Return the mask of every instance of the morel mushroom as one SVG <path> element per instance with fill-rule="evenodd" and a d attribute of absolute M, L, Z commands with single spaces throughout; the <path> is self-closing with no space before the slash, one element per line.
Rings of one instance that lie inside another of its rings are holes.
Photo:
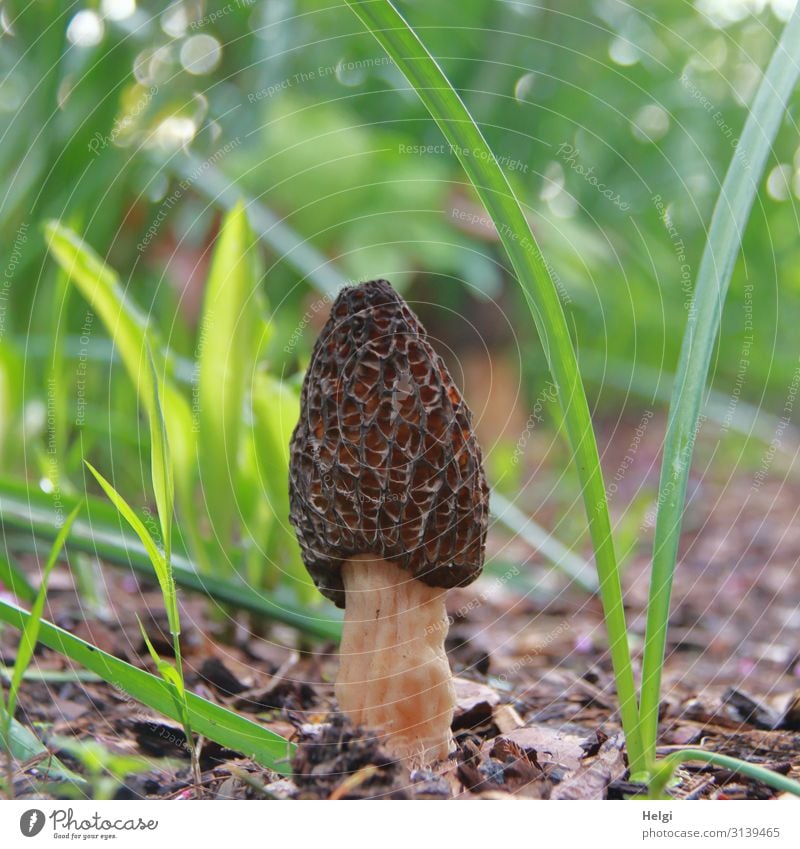
<path fill-rule="evenodd" d="M 385 732 L 386 749 L 412 765 L 429 765 L 447 758 L 454 748 L 450 729 L 456 697 L 444 644 L 449 622 L 445 607 L 446 589 L 471 583 L 482 570 L 488 515 L 488 490 L 468 408 L 414 313 L 386 280 L 377 280 L 342 290 L 316 343 L 303 387 L 300 419 L 291 440 L 290 515 L 309 572 L 320 591 L 345 611 L 336 694 L 341 709 L 354 723 Z"/>

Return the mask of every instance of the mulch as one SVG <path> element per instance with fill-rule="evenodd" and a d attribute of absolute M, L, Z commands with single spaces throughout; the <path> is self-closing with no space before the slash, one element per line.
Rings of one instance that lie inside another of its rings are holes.
<path fill-rule="evenodd" d="M 410 773 L 387 758 L 374 734 L 353 727 L 337 712 L 333 692 L 337 658 L 334 645 L 306 645 L 288 628 L 221 618 L 204 600 L 182 593 L 187 684 L 194 692 L 239 711 L 298 744 L 287 779 L 208 741 L 202 741 L 199 784 L 193 776 L 182 730 L 100 681 L 24 682 L 17 715 L 73 770 L 86 773 L 86 768 L 60 746 L 63 738 L 98 741 L 112 753 L 147 757 L 150 767 L 120 780 L 113 788 L 115 798 L 435 798 L 622 799 L 643 789 L 629 781 L 600 604 L 558 575 L 548 575 L 546 593 L 532 588 L 549 567 L 529 548 L 492 531 L 489 555 L 500 555 L 503 563 L 472 586 L 450 592 L 447 603 L 455 618 L 447 643 L 460 700 L 453 727 L 459 750 L 446 771 Z M 795 522 L 800 486 L 776 477 L 755 488 L 744 473 L 727 481 L 695 480 L 675 583 L 660 721 L 660 755 L 692 745 L 750 760 L 800 780 L 800 526 Z M 158 589 L 114 568 L 103 569 L 108 610 L 90 611 L 81 603 L 68 570 L 61 566 L 53 573 L 47 618 L 126 660 L 153 670 L 134 617 L 138 611 L 151 635 L 167 634 Z M 762 784 L 699 762 L 679 768 L 670 795 L 687 799 L 768 799 L 779 794 Z M 649 561 L 646 543 L 626 560 L 625 595 L 636 663 L 641 652 Z M 65 788 L 39 782 L 41 764 L 25 764 L 15 774 L 17 796 L 61 798 Z M 48 649 L 38 648 L 34 666 L 40 672 L 68 671 L 70 663 Z M 652 471 L 644 447 L 625 483 L 636 490 Z M 7 628 L 0 636 L 0 654 L 6 666 L 13 663 L 17 635 Z M 519 564 L 515 581 L 502 579 L 508 561 Z M 168 640 L 162 638 L 156 648 L 168 655 Z"/>

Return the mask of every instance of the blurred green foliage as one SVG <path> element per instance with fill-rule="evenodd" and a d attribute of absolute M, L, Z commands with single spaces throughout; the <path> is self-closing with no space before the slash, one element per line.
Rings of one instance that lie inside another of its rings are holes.
<path fill-rule="evenodd" d="M 185 443 L 171 433 L 179 513 L 200 561 L 221 569 L 224 558 L 267 587 L 284 574 L 301 579 L 280 493 L 288 417 L 328 293 L 326 270 L 352 280 L 386 276 L 412 296 L 472 316 L 490 341 L 490 355 L 522 361 L 531 402 L 545 378 L 544 360 L 522 306 L 495 235 L 452 154 L 403 78 L 345 6 L 307 0 L 154 3 L 125 0 L 63 4 L 50 0 L 4 0 L 0 5 L 0 215 L 4 260 L 0 289 L 0 459 L 4 472 L 43 481 L 47 491 L 81 489 L 83 456 L 107 471 L 134 506 L 150 500 L 147 430 L 138 419 L 136 381 L 120 377 L 133 368 L 115 327 L 84 285 L 79 295 L 46 249 L 43 225 L 50 218 L 67 225 L 116 277 L 116 286 L 147 330 L 181 406 Z M 522 2 L 464 0 L 447 16 L 440 3 L 397 3 L 458 88 L 518 192 L 555 275 L 595 400 L 617 413 L 630 375 L 639 368 L 672 374 L 711 208 L 787 4 L 763 2 L 755 15 L 746 2 L 647 3 L 638 8 L 613 0 L 545 6 Z M 751 219 L 725 313 L 713 381 L 720 391 L 780 411 L 797 365 L 795 330 L 800 314 L 796 201 L 800 178 L 795 96 Z M 247 269 L 232 296 L 210 350 L 203 338 L 204 316 L 236 271 L 219 234 L 223 206 L 218 184 L 240 195 L 251 226 L 258 209 L 322 254 L 317 269 L 277 242 L 278 227 L 257 228 L 259 245 L 241 230 Z M 487 298 L 495 299 L 519 335 L 495 335 L 479 321 Z M 510 447 L 500 444 L 496 460 L 502 468 Z"/>

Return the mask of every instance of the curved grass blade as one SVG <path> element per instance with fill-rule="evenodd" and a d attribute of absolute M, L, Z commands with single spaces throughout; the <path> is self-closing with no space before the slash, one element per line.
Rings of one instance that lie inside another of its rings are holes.
<path fill-rule="evenodd" d="M 591 362 L 591 357 L 587 357 L 587 362 L 580 368 L 585 377 L 598 384 L 605 382 L 624 391 L 629 391 L 642 397 L 669 402 L 671 382 L 664 390 L 660 385 L 656 394 L 652 389 L 658 382 L 658 372 L 655 380 L 650 380 L 650 373 L 628 379 L 624 378 L 630 366 L 620 361 L 614 363 L 615 371 L 607 374 L 604 370 L 595 368 Z M 768 443 L 772 436 L 767 418 L 761 415 L 755 421 L 753 409 L 741 400 L 731 421 L 731 427 L 746 435 L 752 433 L 763 440 L 769 430 Z M 528 517 L 523 524 L 530 524 L 531 534 L 521 534 L 527 540 L 549 538 L 554 545 L 539 548 L 540 553 L 559 570 L 566 561 L 562 557 L 562 552 L 570 550 L 555 537 Z M 87 352 L 82 351 L 78 337 L 66 337 L 65 349 L 70 357 L 81 355 L 100 362 L 114 362 L 117 358 L 111 346 L 104 347 L 101 340 Z M 193 380 L 193 366 L 191 361 L 178 355 L 173 351 L 166 351 L 162 353 L 171 366 L 176 381 L 188 383 Z M 520 523 L 504 510 L 493 511 L 494 517 L 503 527 L 518 535 Z M 708 409 L 708 415 L 721 423 L 725 421 L 727 401 L 723 404 L 719 395 L 714 409 Z M 26 343 L 28 356 L 42 357 L 42 337 L 31 337 Z M 91 406 L 87 406 L 87 421 L 84 427 L 91 427 Z M 593 589 L 588 585 L 583 588 L 590 592 L 597 592 L 596 581 L 592 581 Z M 115 433 L 119 436 L 123 422 L 114 426 Z M 254 395 L 259 391 L 256 378 L 253 383 Z M 784 431 L 795 439 L 794 430 Z M 325 290 L 320 285 L 317 290 L 324 294 Z M 135 440 L 137 434 L 133 433 L 130 439 Z M 566 571 L 567 576 L 573 577 L 570 571 Z M 577 560 L 573 565 L 579 567 Z M 662 373 L 662 385 L 665 379 Z"/>
<path fill-rule="evenodd" d="M 172 574 L 171 563 L 165 556 L 142 521 L 109 481 L 86 460 L 85 464 L 116 508 L 138 536 L 148 555 L 160 587 L 169 622 L 170 632 L 174 637 L 180 634 L 180 623 L 175 584 Z"/>
<path fill-rule="evenodd" d="M 72 669 L 64 670 L 57 670 L 34 668 L 30 668 L 23 674 L 23 681 L 39 682 L 48 684 L 85 683 L 97 682 L 101 680 L 96 674 L 89 671 Z M 0 679 L 10 683 L 13 668 L 0 664 Z"/>
<path fill-rule="evenodd" d="M 46 600 L 50 576 L 80 509 L 78 504 L 73 510 L 59 530 L 51 549 L 42 575 L 41 584 L 21 637 L 17 652 L 7 702 L 5 708 L 9 717 L 13 717 L 16 707 L 17 698 L 23 675 L 31 662 L 38 639 L 42 614 Z"/>
<path fill-rule="evenodd" d="M 161 360 L 163 347 L 148 323 L 148 318 L 126 294 L 115 271 L 70 229 L 56 221 L 48 221 L 45 227 L 48 250 L 102 320 L 142 404 L 150 416 L 154 395 L 153 376 L 147 361 L 146 344 L 150 343 L 156 357 L 159 370 L 165 367 Z M 196 460 L 191 410 L 188 401 L 166 377 L 160 384 L 163 414 L 172 451 L 178 493 L 182 507 L 188 516 L 192 510 L 192 486 Z"/>
<path fill-rule="evenodd" d="M 267 558 L 273 563 L 273 569 L 280 569 L 282 583 L 290 585 L 300 600 L 308 603 L 319 600 L 319 595 L 304 565 L 296 536 L 287 522 L 290 510 L 288 493 L 289 463 L 289 446 L 292 432 L 300 414 L 299 393 L 285 383 L 265 373 L 260 373 L 252 380 L 252 437 L 260 485 L 267 500 L 271 523 L 266 546 Z"/>
<path fill-rule="evenodd" d="M 660 482 L 642 673 L 641 724 L 646 757 L 651 760 L 655 758 L 662 665 L 664 660 L 672 583 L 677 557 L 688 476 L 697 432 L 698 420 L 714 346 L 719 329 L 724 301 L 759 182 L 790 96 L 800 75 L 800 9 L 799 5 L 786 26 L 759 87 L 713 212 L 709 233 L 700 263 L 674 384 L 666 434 Z"/>
<path fill-rule="evenodd" d="M 675 769 L 682 763 L 698 761 L 718 766 L 761 782 L 779 791 L 789 793 L 800 797 L 800 782 L 760 765 L 714 752 L 695 749 L 688 749 L 672 753 L 659 762 L 650 788 L 656 797 L 661 796 Z"/>
<path fill-rule="evenodd" d="M 254 351 L 259 327 L 257 250 L 243 204 L 239 203 L 225 217 L 215 245 L 204 295 L 198 358 L 198 428 L 198 454 L 200 477 L 207 513 L 218 550 L 214 557 L 221 561 L 230 560 L 233 536 L 238 517 L 238 459 L 240 440 L 243 432 L 242 415 L 249 370 L 253 368 Z"/>
<path fill-rule="evenodd" d="M 15 720 L 18 693 L 24 676 L 31 662 L 41 628 L 41 619 L 47 595 L 50 575 L 57 561 L 73 523 L 80 509 L 78 505 L 59 529 L 42 573 L 41 585 L 35 596 L 31 612 L 23 629 L 13 668 L 10 675 L 8 697 L 4 698 L 0 681 L 0 744 L 9 756 L 23 762 L 35 757 L 50 758 L 48 751 L 33 733 Z M 52 759 L 47 772 L 71 779 L 76 778 L 56 759 Z M 12 765 L 9 761 L 9 782 Z"/>
<path fill-rule="evenodd" d="M 332 607 L 308 611 L 291 602 L 275 598 L 259 590 L 249 588 L 236 581 L 200 574 L 194 563 L 184 555 L 173 552 L 172 571 L 176 584 L 185 590 L 200 593 L 220 604 L 231 606 L 292 627 L 305 634 L 319 639 L 337 642 L 341 634 L 340 613 Z M 70 548 L 101 558 L 106 563 L 131 569 L 144 578 L 153 579 L 154 574 L 148 553 L 139 539 L 120 530 L 118 513 L 104 500 L 86 497 L 87 519 L 80 518 L 74 522 L 69 539 Z M 26 547 L 38 540 L 52 540 L 56 534 L 57 518 L 49 496 L 16 483 L 0 480 L 0 516 L 5 532 L 15 529 L 23 534 Z M 73 497 L 64 492 L 62 499 L 66 506 L 76 503 Z"/>
<path fill-rule="evenodd" d="M 85 784 L 85 779 L 75 773 L 68 768 L 48 750 L 31 729 L 16 720 L 12 719 L 8 734 L 8 748 L 13 759 L 19 764 L 35 761 L 37 770 L 45 780 L 57 778 L 66 780 L 81 785 Z M 4 748 L 0 741 L 0 751 Z"/>
<path fill-rule="evenodd" d="M 20 685 L 32 659 L 38 640 L 50 576 L 81 506 L 78 504 L 58 531 L 42 573 L 42 580 L 20 639 L 8 689 L 8 698 L 4 698 L 2 683 L 0 683 L 0 745 L 10 758 L 25 761 L 32 757 L 50 758 L 48 751 L 37 737 L 14 718 L 16 711 Z M 51 766 L 50 772 L 72 778 L 56 760 Z M 12 781 L 12 761 L 8 762 L 8 782 Z"/>
<path fill-rule="evenodd" d="M 186 740 L 191 752 L 193 764 L 195 763 L 196 748 L 188 712 L 182 665 L 180 657 L 177 653 L 177 641 L 176 645 L 176 660 L 174 664 L 161 658 L 149 638 L 142 622 L 137 613 L 136 617 L 144 642 L 153 661 L 162 678 L 163 683 L 172 700 L 185 734 Z"/>
<path fill-rule="evenodd" d="M 151 471 L 152 483 L 162 534 L 164 558 L 168 567 L 171 562 L 172 546 L 172 527 L 174 507 L 174 485 L 173 468 L 159 388 L 159 381 L 149 343 L 145 343 L 152 380 L 148 384 L 154 394 L 145 405 L 148 411 L 151 451 Z"/>
<path fill-rule="evenodd" d="M 588 406 L 566 320 L 550 268 L 542 254 L 518 200 L 477 124 L 433 57 L 389 0 L 347 0 L 348 4 L 409 81 L 454 151 L 492 220 L 514 268 L 537 329 L 558 395 L 568 438 L 575 457 L 599 575 L 600 589 L 628 749 L 634 773 L 644 768 L 638 722 L 638 703 L 630 656 L 619 573 L 611 533 L 611 525 L 597 447 Z"/>
<path fill-rule="evenodd" d="M 39 642 L 99 675 L 103 680 L 125 692 L 141 703 L 171 719 L 181 722 L 174 702 L 160 678 L 118 659 L 47 621 L 42 621 Z M 186 697 L 189 719 L 195 732 L 234 751 L 239 752 L 282 774 L 290 774 L 288 761 L 294 749 L 293 744 L 268 729 L 188 691 Z M 31 614 L 0 598 L 0 620 L 22 630 L 29 620 Z"/>
<path fill-rule="evenodd" d="M 148 318 L 125 293 L 115 271 L 109 266 L 72 230 L 56 221 L 48 221 L 44 227 L 49 251 L 94 309 L 98 312 L 112 337 L 128 372 L 135 385 L 149 377 L 141 368 L 144 363 L 144 338 L 148 331 Z"/>

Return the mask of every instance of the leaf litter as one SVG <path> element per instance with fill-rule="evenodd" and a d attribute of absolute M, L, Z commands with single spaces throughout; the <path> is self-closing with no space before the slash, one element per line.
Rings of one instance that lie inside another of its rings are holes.
<path fill-rule="evenodd" d="M 475 586 L 451 591 L 447 602 L 454 618 L 447 645 L 459 697 L 452 727 L 459 751 L 439 772 L 410 772 L 385 756 L 377 733 L 355 728 L 337 711 L 332 686 L 336 669 L 335 645 L 309 645 L 287 628 L 260 625 L 256 637 L 243 616 L 233 629 L 199 597 L 182 595 L 187 687 L 259 722 L 297 744 L 289 779 L 207 741 L 201 741 L 202 782 L 193 782 L 183 729 L 146 709 L 109 684 L 70 675 L 71 663 L 47 649 L 37 648 L 31 679 L 23 682 L 17 719 L 30 727 L 74 771 L 85 774 L 85 766 L 71 753 L 60 749 L 57 740 L 98 741 L 112 754 L 146 756 L 151 767 L 137 774 L 118 777 L 115 798 L 365 798 L 616 799 L 642 790 L 630 782 L 599 603 L 553 571 L 535 551 L 495 530 L 490 534 L 489 555 L 495 566 Z M 750 496 L 748 517 L 740 516 L 743 479 L 728 482 L 696 481 L 676 577 L 660 718 L 659 755 L 693 745 L 758 762 L 800 779 L 800 569 L 800 535 L 794 522 L 800 487 L 792 481 L 767 482 Z M 109 599 L 125 599 L 108 616 L 94 616 L 83 606 L 65 566 L 56 567 L 47 617 L 120 657 L 151 669 L 135 620 L 137 612 L 168 656 L 168 631 L 157 586 L 116 570 L 105 570 Z M 774 798 L 776 793 L 761 784 L 705 763 L 680 767 L 671 794 L 677 798 Z M 623 577 L 636 660 L 643 632 L 649 558 L 646 538 L 631 554 Z M 15 773 L 16 795 L 63 798 L 66 787 L 39 782 L 36 763 Z M 646 484 L 654 466 L 644 443 L 625 483 L 632 492 Z M 17 636 L 8 628 L 0 636 L 0 659 L 5 667 L 13 665 Z M 551 508 L 530 497 L 532 511 L 542 520 Z M 515 581 L 497 581 L 514 564 Z M 22 561 L 35 574 L 35 558 Z"/>

